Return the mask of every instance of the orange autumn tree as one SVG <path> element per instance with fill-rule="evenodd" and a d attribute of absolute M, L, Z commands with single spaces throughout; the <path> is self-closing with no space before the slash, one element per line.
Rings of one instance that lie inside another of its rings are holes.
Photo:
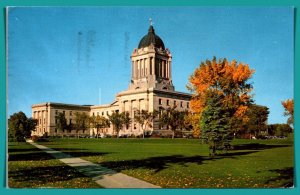
<path fill-rule="evenodd" d="M 230 126 L 232 131 L 234 130 L 234 126 L 239 121 L 246 120 L 245 114 L 247 110 L 248 106 L 252 100 L 252 95 L 250 94 L 252 90 L 252 85 L 246 82 L 252 77 L 254 71 L 247 64 L 239 63 L 235 60 L 230 62 L 226 59 L 220 59 L 218 60 L 214 57 L 211 61 L 207 60 L 199 65 L 189 79 L 189 83 L 186 87 L 193 93 L 193 97 L 191 101 L 191 107 L 192 111 L 200 116 L 207 105 L 207 101 L 211 96 L 211 94 L 215 94 L 219 97 L 221 97 L 221 103 L 223 108 L 229 113 L 228 117 L 230 118 Z"/>
<path fill-rule="evenodd" d="M 288 126 L 289 125 L 293 125 L 294 123 L 294 101 L 293 99 L 289 99 L 285 101 L 283 101 L 281 102 L 285 110 L 284 115 L 284 116 L 288 116 L 289 117 L 287 121 Z"/>

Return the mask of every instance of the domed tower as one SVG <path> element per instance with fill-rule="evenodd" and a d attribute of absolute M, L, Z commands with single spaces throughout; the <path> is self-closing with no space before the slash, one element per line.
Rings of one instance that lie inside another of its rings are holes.
<path fill-rule="evenodd" d="M 147 34 L 140 41 L 138 47 L 133 52 L 131 56 L 132 66 L 132 71 L 131 82 L 129 88 L 130 90 L 141 89 L 147 89 L 151 88 L 161 90 L 174 91 L 174 87 L 172 83 L 171 66 L 172 57 L 169 49 L 166 49 L 163 42 L 161 38 L 155 34 L 155 31 L 151 23 Z"/>

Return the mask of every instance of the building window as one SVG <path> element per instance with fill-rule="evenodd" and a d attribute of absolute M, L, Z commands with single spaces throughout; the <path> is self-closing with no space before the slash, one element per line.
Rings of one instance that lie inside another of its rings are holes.
<path fill-rule="evenodd" d="M 55 133 L 57 133 L 57 128 L 55 128 Z"/>
<path fill-rule="evenodd" d="M 55 124 L 57 124 L 57 118 L 55 118 Z"/>
<path fill-rule="evenodd" d="M 109 113 L 108 112 L 107 110 L 106 113 L 107 117 Z"/>
<path fill-rule="evenodd" d="M 162 99 L 159 99 L 159 105 L 162 105 Z"/>
<path fill-rule="evenodd" d="M 72 119 L 69 119 L 69 124 L 72 124 Z"/>
<path fill-rule="evenodd" d="M 102 112 L 102 117 L 104 114 L 104 112 Z"/>
<path fill-rule="evenodd" d="M 42 124 L 41 118 L 40 120 L 39 118 L 39 123 Z"/>
<path fill-rule="evenodd" d="M 183 106 L 183 102 L 181 100 L 180 105 L 181 109 Z"/>
<path fill-rule="evenodd" d="M 70 111 L 70 116 L 72 116 L 72 111 Z"/>
<path fill-rule="evenodd" d="M 99 112 L 97 112 L 97 116 L 99 116 Z"/>
<path fill-rule="evenodd" d="M 189 108 L 189 102 L 187 102 L 187 108 Z"/>
<path fill-rule="evenodd" d="M 174 106 L 176 106 L 176 100 L 174 100 Z"/>
<path fill-rule="evenodd" d="M 63 111 L 63 115 L 65 115 L 65 111 Z"/>
<path fill-rule="evenodd" d="M 134 124 L 134 129 L 136 129 L 136 124 Z"/>
<path fill-rule="evenodd" d="M 92 115 L 95 116 L 94 112 L 93 111 Z"/>
<path fill-rule="evenodd" d="M 55 110 L 55 115 L 59 114 L 58 113 L 58 110 Z"/>
<path fill-rule="evenodd" d="M 169 106 L 169 100 L 166 101 L 167 106 Z"/>

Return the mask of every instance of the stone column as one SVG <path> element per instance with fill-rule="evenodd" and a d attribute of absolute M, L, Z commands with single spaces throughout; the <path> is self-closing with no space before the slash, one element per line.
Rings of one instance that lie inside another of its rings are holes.
<path fill-rule="evenodd" d="M 154 58 L 153 56 L 151 60 L 152 66 L 151 64 L 152 71 L 152 75 L 155 75 L 155 63 Z"/>
<path fill-rule="evenodd" d="M 161 73 L 161 61 L 162 60 L 158 59 L 158 75 L 160 78 L 162 74 Z"/>
<path fill-rule="evenodd" d="M 134 65 L 134 61 L 132 61 L 132 79 L 136 79 L 135 78 L 134 72 L 135 74 Z"/>
<path fill-rule="evenodd" d="M 169 78 L 169 65 L 167 59 L 166 62 L 166 78 Z"/>
<path fill-rule="evenodd" d="M 138 64 L 138 78 L 142 77 L 141 76 L 140 72 L 141 74 L 141 71 L 140 60 L 137 60 Z"/>
<path fill-rule="evenodd" d="M 146 73 L 148 77 L 150 74 L 150 58 L 149 57 L 145 59 L 146 61 L 147 73 Z"/>
<path fill-rule="evenodd" d="M 165 60 L 162 60 L 162 77 L 166 78 L 166 67 Z"/>
<path fill-rule="evenodd" d="M 169 78 L 172 79 L 172 65 L 170 60 L 169 62 L 169 66 L 170 70 L 169 75 L 170 75 Z"/>

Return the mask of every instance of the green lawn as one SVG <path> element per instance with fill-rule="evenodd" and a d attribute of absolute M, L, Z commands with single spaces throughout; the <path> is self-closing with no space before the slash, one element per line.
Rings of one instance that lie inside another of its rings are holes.
<path fill-rule="evenodd" d="M 291 139 L 273 140 L 236 140 L 232 143 L 236 148 L 227 154 L 218 156 L 212 159 L 208 158 L 208 152 L 207 145 L 201 144 L 199 140 L 179 139 L 84 139 L 55 139 L 50 142 L 39 143 L 47 146 L 102 165 L 126 174 L 149 182 L 165 188 L 272 188 L 292 186 L 293 180 L 293 169 L 294 165 L 293 160 L 293 143 Z M 52 174 L 59 174 L 56 171 Z"/>
<path fill-rule="evenodd" d="M 8 146 L 9 155 L 8 168 L 8 186 L 11 188 L 97 188 L 101 187 L 90 179 L 84 176 L 79 173 L 73 168 L 66 165 L 58 160 L 52 159 L 51 155 L 45 153 L 31 145 L 27 143 L 9 143 Z"/>

